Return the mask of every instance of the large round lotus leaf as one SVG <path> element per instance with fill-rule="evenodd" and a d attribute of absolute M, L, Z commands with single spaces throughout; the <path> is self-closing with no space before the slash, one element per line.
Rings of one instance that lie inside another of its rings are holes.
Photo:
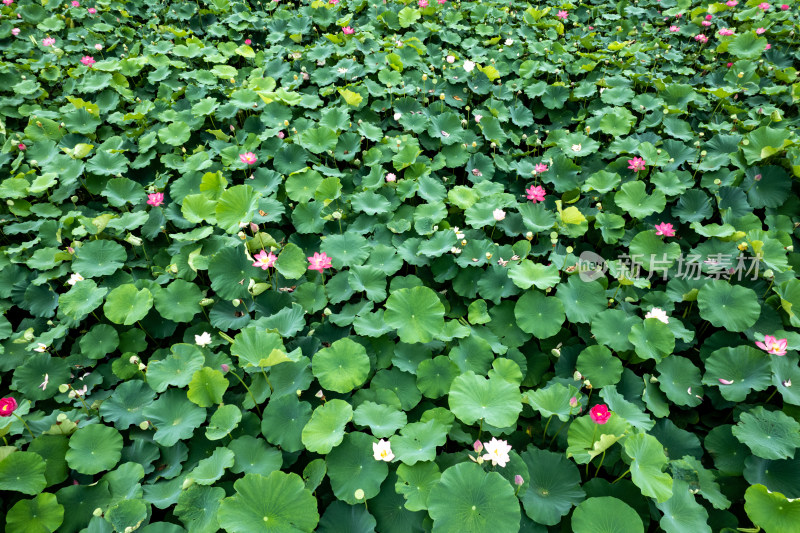
<path fill-rule="evenodd" d="M 257 438 L 249 435 L 245 435 L 232 441 L 227 447 L 233 452 L 235 460 L 233 466 L 229 469 L 235 473 L 254 473 L 264 475 L 268 475 L 281 468 L 283 461 L 283 457 L 281 451 L 276 448 L 269 447 L 263 439 Z"/>
<path fill-rule="evenodd" d="M 585 323 L 590 323 L 596 315 L 607 308 L 607 303 L 603 287 L 599 282 L 593 281 L 586 282 L 581 280 L 579 276 L 571 276 L 566 283 L 560 283 L 557 287 L 556 296 L 563 305 L 567 318 L 570 322 Z"/>
<path fill-rule="evenodd" d="M 58 393 L 58 384 L 69 382 L 70 370 L 69 366 L 64 359 L 52 356 L 48 353 L 37 353 L 30 355 L 26 355 L 25 362 L 15 369 L 11 385 L 11 389 L 19 391 L 26 399 L 31 401 L 49 399 Z"/>
<path fill-rule="evenodd" d="M 700 370 L 687 358 L 674 355 L 664 359 L 657 364 L 656 368 L 660 374 L 658 383 L 659 387 L 673 403 L 677 405 L 695 407 L 702 403 L 703 390 L 701 385 Z"/>
<path fill-rule="evenodd" d="M 211 281 L 211 287 L 219 297 L 231 300 L 238 298 L 248 298 L 248 291 L 249 281 L 252 277 L 258 279 L 260 270 L 252 266 L 252 261 L 248 260 L 241 248 L 237 247 L 225 247 L 211 257 L 208 263 L 208 275 Z"/>
<path fill-rule="evenodd" d="M 107 295 L 103 310 L 107 318 L 115 324 L 130 325 L 134 324 L 145 317 L 153 305 L 153 297 L 150 291 L 146 287 L 139 290 L 132 284 L 125 284 L 119 286 L 114 289 Z"/>
<path fill-rule="evenodd" d="M 59 504 L 55 495 L 48 493 L 42 493 L 29 500 L 19 500 L 6 514 L 6 533 L 32 533 L 36 532 L 47 533 L 55 532 L 62 523 L 64 516 L 64 506 Z"/>
<path fill-rule="evenodd" d="M 81 336 L 79 343 L 82 354 L 94 359 L 101 359 L 116 349 L 119 344 L 119 336 L 116 330 L 111 326 L 107 324 L 95 324 L 85 335 Z"/>
<path fill-rule="evenodd" d="M 745 461 L 744 477 L 748 483 L 765 485 L 770 491 L 779 492 L 792 499 L 800 498 L 800 486 L 797 482 L 800 477 L 800 458 L 777 460 L 769 460 L 754 456 L 750 456 Z"/>
<path fill-rule="evenodd" d="M 78 282 L 68 291 L 59 296 L 59 316 L 63 315 L 76 321 L 80 321 L 86 318 L 89 313 L 93 311 L 102 304 L 103 298 L 109 290 L 106 288 L 99 288 L 94 280 L 88 279 Z"/>
<path fill-rule="evenodd" d="M 370 401 L 364 401 L 355 409 L 353 419 L 354 423 L 360 426 L 369 426 L 371 433 L 378 438 L 386 438 L 392 435 L 400 428 L 406 425 L 407 421 L 406 413 L 392 406 L 377 403 Z"/>
<path fill-rule="evenodd" d="M 290 361 L 286 353 L 286 349 L 279 334 L 265 331 L 252 325 L 243 330 L 234 337 L 234 341 L 231 347 L 231 354 L 238 357 L 243 367 L 266 367 L 275 365 L 283 362 Z"/>
<path fill-rule="evenodd" d="M 321 251 L 325 252 L 332 260 L 332 264 L 333 268 L 338 269 L 355 266 L 362 265 L 369 255 L 370 249 L 365 238 L 359 235 L 352 233 L 346 233 L 343 235 L 333 235 L 325 239 L 321 247 Z"/>
<path fill-rule="evenodd" d="M 761 311 L 758 295 L 752 290 L 738 285 L 733 285 L 723 280 L 712 280 L 700 288 L 697 299 L 700 316 L 715 326 L 723 328 L 729 331 L 741 332 L 753 326 L 758 319 Z"/>
<path fill-rule="evenodd" d="M 235 405 L 228 404 L 226 405 L 220 405 L 210 418 L 206 432 L 206 438 L 210 440 L 219 440 L 230 434 L 231 431 L 236 428 L 242 418 L 242 414 L 240 408 Z"/>
<path fill-rule="evenodd" d="M 76 250 L 75 258 L 72 265 L 73 270 L 81 275 L 85 278 L 90 278 L 104 276 L 112 274 L 124 265 L 127 255 L 124 247 L 116 242 L 108 240 L 93 240 L 88 242 Z"/>
<path fill-rule="evenodd" d="M 759 406 L 747 412 L 741 414 L 739 421 L 732 429 L 733 435 L 741 442 L 748 446 L 754 455 L 766 459 L 782 459 L 794 457 L 796 448 L 800 446 L 800 423 L 780 411 L 769 411 Z"/>
<path fill-rule="evenodd" d="M 248 185 L 236 185 L 225 190 L 217 202 L 215 213 L 218 226 L 228 233 L 235 233 L 239 231 L 242 224 L 249 223 L 252 219 L 258 208 L 258 202 L 261 197 L 260 193 L 254 191 L 252 187 Z"/>
<path fill-rule="evenodd" d="M 585 499 L 585 492 L 580 488 L 581 476 L 574 462 L 569 461 L 563 453 L 559 453 L 541 450 L 530 445 L 521 456 L 527 466 L 530 479 L 527 489 L 519 495 L 527 515 L 535 522 L 546 525 L 555 525 L 559 523 L 562 517 L 569 513 L 570 509 Z"/>
<path fill-rule="evenodd" d="M 479 465 L 469 462 L 464 462 L 451 467 L 444 471 L 438 483 L 431 489 L 428 501 L 428 509 L 433 522 L 433 533 L 483 533 L 490 531 L 497 533 L 515 533 L 519 531 L 520 515 L 519 502 L 510 483 L 496 472 L 487 472 Z"/>
<path fill-rule="evenodd" d="M 334 399 L 316 408 L 313 412 L 310 420 L 303 428 L 301 436 L 303 445 L 310 451 L 325 454 L 329 453 L 331 449 L 341 443 L 344 436 L 345 425 L 353 418 L 353 410 L 350 404 L 342 400 Z"/>
<path fill-rule="evenodd" d="M 712 352 L 705 363 L 706 372 L 703 377 L 703 385 L 718 387 L 722 396 L 727 400 L 737 402 L 742 402 L 753 389 L 758 391 L 767 389 L 771 383 L 770 358 L 766 353 L 750 346 L 738 346 L 721 348 Z"/>
<path fill-rule="evenodd" d="M 276 270 L 284 277 L 288 279 L 300 279 L 307 271 L 308 263 L 307 258 L 302 249 L 292 243 L 288 243 L 278 255 L 275 265 Z"/>
<path fill-rule="evenodd" d="M 472 425 L 478 420 L 483 420 L 494 427 L 508 427 L 515 424 L 522 409 L 520 388 L 500 378 L 485 378 L 469 371 L 454 379 L 448 397 L 448 404 L 454 415 L 467 425 Z"/>
<path fill-rule="evenodd" d="M 436 420 L 429 420 L 425 422 L 410 423 L 400 430 L 400 435 L 395 435 L 390 439 L 392 451 L 399 461 L 409 465 L 413 465 L 421 461 L 435 461 L 437 447 L 444 446 L 447 439 L 448 428 Z"/>
<path fill-rule="evenodd" d="M 745 511 L 754 524 L 762 528 L 767 533 L 793 533 L 797 531 L 800 523 L 800 500 L 789 501 L 786 496 L 778 492 L 770 492 L 764 485 L 758 484 L 749 487 L 745 493 Z"/>
<path fill-rule="evenodd" d="M 394 290 L 386 301 L 386 309 L 384 316 L 386 323 L 397 330 L 401 341 L 407 343 L 427 343 L 434 339 L 444 328 L 444 307 L 434 291 L 426 286 Z"/>
<path fill-rule="evenodd" d="M 148 366 L 146 375 L 149 386 L 158 393 L 167 390 L 168 386 L 183 387 L 189 384 L 195 372 L 203 368 L 204 358 L 202 352 L 197 346 L 188 344 L 174 344 L 171 348 L 171 354 L 163 359 L 151 362 Z"/>
<path fill-rule="evenodd" d="M 620 309 L 607 309 L 597 314 L 592 320 L 591 327 L 591 332 L 597 342 L 617 351 L 624 351 L 634 349 L 628 338 L 631 328 L 638 323 L 638 318 L 629 315 L 624 311 Z"/>
<path fill-rule="evenodd" d="M 317 352 L 312 359 L 312 367 L 314 375 L 319 381 L 322 388 L 340 393 L 347 393 L 363 384 L 369 375 L 370 361 L 365 348 L 360 344 L 347 337 L 336 341 L 328 347 Z"/>
<path fill-rule="evenodd" d="M 287 452 L 296 452 L 303 449 L 303 443 L 301 439 L 301 432 L 311 418 L 312 412 L 310 403 L 300 401 L 295 394 L 289 394 L 276 398 L 271 399 L 264 410 L 261 428 L 262 433 L 270 443 L 280 447 Z"/>
<path fill-rule="evenodd" d="M 395 486 L 395 491 L 406 499 L 405 508 L 412 511 L 417 511 L 426 510 L 429 496 L 431 489 L 437 484 L 440 479 L 441 475 L 439 468 L 435 462 L 419 462 L 412 466 L 404 464 L 400 464 L 397 469 L 398 480 Z"/>
<path fill-rule="evenodd" d="M 800 383 L 800 366 L 796 355 L 779 356 L 771 358 L 772 370 L 772 383 L 777 389 L 783 398 L 784 402 L 791 405 L 800 406 L 800 387 L 793 387 L 792 383 Z"/>
<path fill-rule="evenodd" d="M 100 424 L 93 424 L 78 429 L 69 439 L 69 449 L 66 454 L 67 464 L 73 469 L 83 474 L 94 474 L 111 469 L 120 461 L 123 442 L 122 436 L 116 429 Z"/>
<path fill-rule="evenodd" d="M 139 424 L 144 421 L 143 409 L 149 405 L 155 398 L 155 393 L 143 380 L 131 380 L 120 384 L 115 390 L 114 394 L 100 404 L 100 413 L 103 419 L 113 423 L 118 430 L 126 429 L 134 424 Z"/>
<path fill-rule="evenodd" d="M 214 450 L 210 457 L 200 460 L 195 468 L 187 474 L 187 479 L 190 479 L 196 483 L 202 485 L 211 485 L 224 475 L 225 470 L 233 466 L 234 462 L 234 452 L 228 448 L 220 447 Z"/>
<path fill-rule="evenodd" d="M 682 533 L 690 531 L 700 533 L 713 533 L 708 524 L 708 513 L 704 507 L 696 501 L 696 496 L 691 492 L 689 483 L 683 480 L 676 480 L 674 482 L 672 496 L 664 502 L 655 503 L 657 507 L 663 514 L 660 523 L 662 530 L 666 533 Z"/>
<path fill-rule="evenodd" d="M 565 318 L 564 307 L 561 301 L 554 297 L 548 297 L 537 291 L 528 291 L 520 297 L 515 306 L 514 313 L 519 328 L 528 333 L 532 333 L 536 338 L 543 339 L 551 337 L 560 331 Z"/>
<path fill-rule="evenodd" d="M 146 519 L 148 514 L 148 508 L 146 502 L 141 499 L 125 499 L 108 509 L 104 515 L 105 520 L 112 525 L 115 531 L 124 531 L 135 527 Z"/>
<path fill-rule="evenodd" d="M 21 492 L 30 495 L 35 495 L 41 492 L 46 486 L 45 472 L 46 468 L 45 463 L 41 456 L 33 452 L 25 451 L 13 451 L 0 460 L 0 490 Z"/>
<path fill-rule="evenodd" d="M 587 379 L 591 382 L 593 388 L 600 388 L 618 383 L 622 374 L 622 363 L 618 358 L 614 357 L 609 349 L 603 346 L 589 346 L 579 354 L 576 365 L 577 370 Z"/>
<path fill-rule="evenodd" d="M 672 495 L 672 485 L 673 481 L 669 474 L 662 471 L 667 463 L 667 458 L 662 444 L 652 435 L 640 433 L 627 437 L 624 444 L 625 453 L 632 459 L 630 468 L 632 481 L 637 485 L 645 496 L 649 496 L 660 502 L 667 501 Z"/>
<path fill-rule="evenodd" d="M 327 470 L 333 492 L 338 499 L 353 505 L 369 500 L 378 494 L 381 485 L 388 473 L 388 466 L 386 462 L 375 460 L 373 454 L 373 444 L 376 440 L 368 435 L 360 432 L 348 433 L 341 444 L 332 450 L 326 458 Z M 359 489 L 365 494 L 360 498 L 355 495 Z"/>
<path fill-rule="evenodd" d="M 188 400 L 185 393 L 178 389 L 170 389 L 164 393 L 155 401 L 145 408 L 143 414 L 157 428 L 153 438 L 159 444 L 166 447 L 173 446 L 180 440 L 190 439 L 195 431 L 206 419 L 206 409 L 197 406 Z"/>
<path fill-rule="evenodd" d="M 439 355 L 431 359 L 427 359 L 420 362 L 416 369 L 417 383 L 417 387 L 426 397 L 435 399 L 440 397 L 447 393 L 450 389 L 453 379 L 458 376 L 459 372 L 458 366 L 449 358 L 443 355 Z"/>
<path fill-rule="evenodd" d="M 607 496 L 589 498 L 582 502 L 575 510 L 571 518 L 572 532 L 577 533 L 644 533 L 644 526 L 641 519 L 634 509 L 619 499 Z"/>
<path fill-rule="evenodd" d="M 334 130 L 325 126 L 321 126 L 306 130 L 298 136 L 298 143 L 304 148 L 315 154 L 319 154 L 334 149 L 336 146 L 338 135 Z"/>
<path fill-rule="evenodd" d="M 247 474 L 234 483 L 235 495 L 223 499 L 218 510 L 218 520 L 221 527 L 230 533 L 269 533 L 312 532 L 319 522 L 316 499 L 305 487 L 301 478 L 297 475 L 276 471 L 267 476 L 256 474 Z"/>
<path fill-rule="evenodd" d="M 202 312 L 199 303 L 203 296 L 201 291 L 196 284 L 183 280 L 179 279 L 174 281 L 169 285 L 161 290 L 156 292 L 154 299 L 156 309 L 164 318 L 177 322 L 189 322 L 196 314 Z"/>
<path fill-rule="evenodd" d="M 328 506 L 319 523 L 318 533 L 375 533 L 376 520 L 363 505 L 348 505 L 340 501 L 335 501 Z"/>
<path fill-rule="evenodd" d="M 189 400 L 201 407 L 210 407 L 221 403 L 223 395 L 229 386 L 229 381 L 225 377 L 221 371 L 207 367 L 204 367 L 194 373 L 190 382 L 187 394 Z"/>
<path fill-rule="evenodd" d="M 217 513 L 222 500 L 225 496 L 225 490 L 220 487 L 213 487 L 198 485 L 192 485 L 186 490 L 181 491 L 174 511 L 176 515 L 189 531 L 200 533 L 217 533 L 220 527 L 217 518 Z"/>
<path fill-rule="evenodd" d="M 637 356 L 643 359 L 653 359 L 657 362 L 673 352 L 675 344 L 675 338 L 673 333 L 667 325 L 654 318 L 650 318 L 633 325 L 627 339 L 634 345 Z"/>
<path fill-rule="evenodd" d="M 578 394 L 578 390 L 573 387 L 568 387 L 560 383 L 553 383 L 545 387 L 526 391 L 525 398 L 530 406 L 538 411 L 543 418 L 548 418 L 552 416 L 557 416 L 563 422 L 568 421 L 571 414 L 578 409 L 570 405 L 570 400 Z"/>
<path fill-rule="evenodd" d="M 705 439 L 704 446 L 714 460 L 714 465 L 723 475 L 730 476 L 737 476 L 741 475 L 745 467 L 745 461 L 749 454 L 748 448 L 732 435 L 732 425 L 721 425 L 711 429 Z"/>

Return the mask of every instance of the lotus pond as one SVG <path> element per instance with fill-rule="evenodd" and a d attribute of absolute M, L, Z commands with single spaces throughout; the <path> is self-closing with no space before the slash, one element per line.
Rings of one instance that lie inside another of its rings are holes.
<path fill-rule="evenodd" d="M 416 0 L 212 1 L 3 0 L 0 10 L 0 499 L 0 521 L 7 533 L 297 533 L 487 533 L 800 532 L 800 283 L 795 243 L 800 235 L 800 168 L 798 2 L 667 0 L 560 2 Z"/>

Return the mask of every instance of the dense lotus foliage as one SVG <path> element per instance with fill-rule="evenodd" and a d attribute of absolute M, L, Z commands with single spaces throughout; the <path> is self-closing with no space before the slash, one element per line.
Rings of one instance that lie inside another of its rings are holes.
<path fill-rule="evenodd" d="M 800 185 L 798 4 L 751 1 L 641 0 L 542 3 L 444 0 L 212 1 L 3 0 L 0 10 L 0 418 L 0 522 L 8 533 L 349 532 L 409 533 L 620 532 L 800 532 L 800 282 L 796 273 Z"/>

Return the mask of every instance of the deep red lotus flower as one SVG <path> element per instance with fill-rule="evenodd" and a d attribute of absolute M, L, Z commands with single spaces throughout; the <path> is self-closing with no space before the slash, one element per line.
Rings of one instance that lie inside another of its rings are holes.
<path fill-rule="evenodd" d="M 601 425 L 607 423 L 612 413 L 608 409 L 608 407 L 604 404 L 598 404 L 591 408 L 590 412 L 590 416 L 594 422 Z"/>

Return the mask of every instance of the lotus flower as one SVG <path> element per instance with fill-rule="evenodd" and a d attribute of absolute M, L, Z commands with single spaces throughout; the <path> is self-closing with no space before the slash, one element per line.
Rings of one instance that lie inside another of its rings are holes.
<path fill-rule="evenodd" d="M 0 399 L 0 416 L 5 417 L 11 416 L 13 412 L 17 407 L 18 405 L 15 399 L 11 397 L 8 397 Z"/>
<path fill-rule="evenodd" d="M 527 199 L 532 201 L 534 203 L 544 201 L 546 194 L 544 188 L 540 186 L 531 186 L 530 188 L 526 189 Z"/>
<path fill-rule="evenodd" d="M 493 216 L 494 220 L 499 221 L 505 220 L 504 219 L 506 215 L 505 211 L 501 209 L 495 209 L 493 212 Z"/>
<path fill-rule="evenodd" d="M 476 453 L 480 453 L 483 449 L 484 448 L 482 443 L 478 440 L 476 440 L 473 444 L 473 449 Z"/>
<path fill-rule="evenodd" d="M 147 204 L 156 207 L 162 205 L 164 200 L 164 194 L 159 192 L 160 193 L 154 193 L 148 194 L 148 199 Z"/>
<path fill-rule="evenodd" d="M 465 60 L 463 66 L 464 70 L 467 72 L 472 72 L 475 67 L 475 63 L 469 60 Z"/>
<path fill-rule="evenodd" d="M 87 8 L 89 9 L 87 10 L 89 14 L 96 14 L 97 11 L 96 8 L 92 7 L 91 8 Z"/>
<path fill-rule="evenodd" d="M 381 439 L 378 443 L 373 443 L 373 449 L 374 459 L 380 461 L 391 462 L 395 457 L 391 450 L 391 446 L 388 440 Z"/>
<path fill-rule="evenodd" d="M 763 2 L 758 5 L 758 8 L 762 10 L 762 11 L 766 11 L 770 9 L 771 5 L 769 3 Z"/>
<path fill-rule="evenodd" d="M 419 7 L 424 8 L 428 7 L 429 5 L 427 0 L 418 0 L 418 3 Z"/>
<path fill-rule="evenodd" d="M 725 28 L 721 29 L 718 33 L 720 36 L 731 36 L 735 33 L 733 29 Z"/>
<path fill-rule="evenodd" d="M 598 404 L 591 408 L 589 413 L 592 420 L 598 424 L 602 425 L 608 422 L 611 415 L 611 413 L 608 408 L 605 404 Z"/>
<path fill-rule="evenodd" d="M 547 171 L 549 167 L 545 164 L 541 163 L 535 165 L 535 170 L 534 168 L 535 173 L 540 174 Z"/>
<path fill-rule="evenodd" d="M 18 36 L 21 30 L 19 30 L 21 29 L 16 27 L 11 30 L 12 35 L 17 36 Z"/>
<path fill-rule="evenodd" d="M 664 323 L 664 324 L 668 324 L 669 320 L 668 316 L 665 311 L 660 308 L 653 307 L 645 316 L 645 319 L 654 318 Z"/>
<path fill-rule="evenodd" d="M 88 66 L 92 66 L 96 61 L 90 56 L 83 56 L 80 61 L 84 65 Z"/>
<path fill-rule="evenodd" d="M 556 16 L 561 19 L 563 20 L 567 20 L 568 16 L 568 12 L 564 10 L 559 10 Z"/>
<path fill-rule="evenodd" d="M 250 152 L 246 152 L 239 155 L 241 161 L 246 164 L 251 165 L 255 164 L 256 163 L 258 159 L 256 155 L 254 153 Z"/>
<path fill-rule="evenodd" d="M 73 0 L 71 3 L 72 7 L 79 7 L 80 5 L 80 4 L 77 0 Z"/>
<path fill-rule="evenodd" d="M 49 38 L 44 38 L 42 41 L 42 45 L 46 47 L 50 47 L 51 46 L 55 43 L 55 39 L 53 38 L 47 37 Z"/>
<path fill-rule="evenodd" d="M 487 460 L 491 460 L 493 466 L 499 465 L 499 466 L 504 467 L 510 459 L 509 454 L 512 448 L 506 441 L 497 439 L 493 437 L 491 441 L 484 443 L 484 448 L 487 453 L 482 456 L 482 459 Z"/>
<path fill-rule="evenodd" d="M 252 43 L 251 39 L 245 39 L 245 41 L 244 41 L 246 45 L 248 45 L 252 44 Z"/>
<path fill-rule="evenodd" d="M 267 253 L 264 249 L 258 254 L 253 257 L 257 260 L 251 264 L 253 266 L 262 268 L 262 270 L 266 270 L 274 265 L 278 257 L 271 252 Z"/>
<path fill-rule="evenodd" d="M 389 182 L 395 182 L 396 180 L 396 175 L 393 173 L 388 173 L 385 178 L 386 181 Z"/>
<path fill-rule="evenodd" d="M 645 160 L 639 157 L 635 157 L 632 159 L 627 160 L 629 164 L 628 168 L 636 172 L 643 170 L 645 170 L 646 166 Z"/>
<path fill-rule="evenodd" d="M 774 354 L 780 356 L 786 355 L 788 342 L 786 338 L 782 339 L 778 339 L 775 337 L 769 335 L 765 335 L 764 342 L 756 341 L 755 345 L 770 354 Z"/>
<path fill-rule="evenodd" d="M 309 270 L 316 270 L 322 273 L 325 268 L 331 268 L 332 266 L 331 258 L 327 256 L 325 252 L 321 253 L 315 252 L 313 256 L 307 258 L 310 263 Z"/>
<path fill-rule="evenodd" d="M 199 335 L 195 335 L 195 342 L 197 346 L 204 347 L 208 345 L 211 344 L 212 340 L 211 334 L 207 332 L 203 332 L 203 333 Z"/>
<path fill-rule="evenodd" d="M 352 34 L 354 33 L 354 29 L 351 27 L 348 26 L 343 28 L 342 30 L 344 34 Z"/>
<path fill-rule="evenodd" d="M 669 237 L 673 237 L 677 234 L 671 223 L 663 223 L 655 225 L 656 235 L 660 235 Z"/>

